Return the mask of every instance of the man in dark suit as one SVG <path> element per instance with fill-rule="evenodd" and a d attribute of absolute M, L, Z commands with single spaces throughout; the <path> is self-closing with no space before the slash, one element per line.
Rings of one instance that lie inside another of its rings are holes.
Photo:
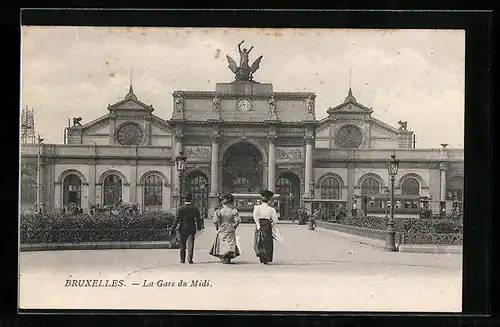
<path fill-rule="evenodd" d="M 200 210 L 191 203 L 192 199 L 192 194 L 186 194 L 185 204 L 178 209 L 177 215 L 172 227 L 172 232 L 176 231 L 177 226 L 179 226 L 180 244 L 180 259 L 181 263 L 185 263 L 186 259 L 186 246 L 188 253 L 188 263 L 193 264 L 194 245 L 195 235 L 197 231 L 201 231 L 203 227 L 203 223 L 201 219 Z"/>

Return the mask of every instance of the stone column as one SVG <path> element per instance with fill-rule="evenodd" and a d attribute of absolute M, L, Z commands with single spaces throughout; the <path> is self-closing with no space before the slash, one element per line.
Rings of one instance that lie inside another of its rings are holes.
<path fill-rule="evenodd" d="M 182 131 L 177 131 L 174 137 L 175 143 L 175 151 L 173 160 L 174 160 L 173 174 L 172 179 L 174 188 L 178 189 L 180 185 L 179 176 L 175 164 L 175 157 L 179 155 L 179 153 L 183 151 L 183 146 L 182 142 L 183 138 L 183 134 Z"/>
<path fill-rule="evenodd" d="M 152 143 L 152 139 L 151 141 L 152 135 L 151 129 L 152 131 L 151 122 L 152 117 L 150 114 L 146 119 L 146 143 L 147 145 L 151 145 Z"/>
<path fill-rule="evenodd" d="M 275 177 L 276 165 L 276 150 L 275 145 L 276 135 L 273 133 L 269 133 L 267 137 L 268 143 L 268 170 L 267 174 L 268 178 L 267 183 L 267 187 L 270 191 L 275 192 L 276 176 Z"/>
<path fill-rule="evenodd" d="M 440 201 L 446 201 L 447 191 L 447 178 L 446 180 L 447 165 L 445 162 L 441 162 L 440 165 Z"/>
<path fill-rule="evenodd" d="M 88 199 L 89 207 L 95 205 L 96 203 L 96 160 L 94 159 L 90 159 L 88 163 L 89 165 L 89 173 L 88 186 L 89 191 L 88 194 Z"/>
<path fill-rule="evenodd" d="M 131 166 L 130 173 L 130 192 L 129 197 L 130 195 L 130 199 L 129 201 L 133 203 L 137 202 L 137 175 L 138 155 L 138 148 L 139 147 L 135 146 L 135 159 L 133 165 Z"/>
<path fill-rule="evenodd" d="M 446 181 L 447 162 L 448 162 L 446 147 L 449 145 L 444 143 L 440 145 L 443 147 L 440 151 L 440 201 L 446 201 L 447 190 Z"/>
<path fill-rule="evenodd" d="M 354 191 L 355 183 L 355 166 L 354 162 L 348 162 L 347 166 L 348 170 L 347 177 L 347 184 L 348 188 L 347 197 L 347 206 L 346 208 L 348 217 L 352 217 L 352 213 L 353 197 L 355 194 L 355 189 Z M 357 205 L 357 209 L 359 209 L 359 205 Z"/>
<path fill-rule="evenodd" d="M 116 114 L 113 112 L 111 112 L 110 115 L 109 135 L 109 145 L 115 145 L 115 140 L 116 122 Z"/>
<path fill-rule="evenodd" d="M 309 134 L 305 136 L 306 147 L 305 152 L 305 169 L 304 192 L 304 197 L 306 198 L 310 198 L 311 196 L 310 183 L 312 181 L 313 175 L 312 177 L 313 171 L 313 148 L 314 136 L 311 134 Z"/>
<path fill-rule="evenodd" d="M 211 175 L 210 184 L 211 182 L 210 188 L 208 210 L 207 215 L 208 213 L 208 219 L 211 219 L 213 215 L 215 207 L 218 206 L 219 181 L 219 141 L 220 135 L 217 133 L 212 133 L 211 136 L 212 143 L 211 148 Z"/>
<path fill-rule="evenodd" d="M 213 133 L 215 134 L 211 134 L 212 143 L 211 154 L 211 181 L 210 196 L 214 196 L 218 193 L 219 177 L 219 139 L 220 135 Z"/>

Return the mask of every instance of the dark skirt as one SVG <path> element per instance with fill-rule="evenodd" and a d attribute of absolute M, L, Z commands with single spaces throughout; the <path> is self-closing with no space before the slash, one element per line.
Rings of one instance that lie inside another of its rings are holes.
<path fill-rule="evenodd" d="M 255 229 L 254 246 L 254 250 L 256 254 L 259 258 L 262 263 L 268 263 L 273 261 L 273 240 L 271 224 L 268 219 L 259 219 L 260 226 L 261 226 L 260 230 Z"/>

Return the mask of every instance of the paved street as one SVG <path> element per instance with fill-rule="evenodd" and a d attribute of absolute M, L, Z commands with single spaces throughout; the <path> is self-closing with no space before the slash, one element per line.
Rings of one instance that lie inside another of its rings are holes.
<path fill-rule="evenodd" d="M 230 265 L 224 265 L 208 254 L 215 232 L 210 223 L 206 222 L 207 229 L 196 239 L 195 265 L 179 264 L 178 250 L 154 249 L 24 252 L 20 256 L 20 308 L 152 309 L 267 310 L 374 311 L 432 311 L 441 312 L 461 310 L 461 255 L 386 252 L 381 249 L 357 243 L 325 230 L 308 231 L 306 226 L 286 224 L 279 225 L 285 238 L 283 243 L 275 244 L 275 262 L 266 266 L 259 263 L 253 252 L 253 225 L 245 224 L 238 229 L 243 254 Z M 68 279 L 110 279 L 124 280 L 124 287 L 64 287 Z M 190 287 L 193 280 L 200 280 L 197 287 Z M 145 279 L 148 286 L 151 281 L 153 287 L 143 287 Z M 186 286 L 178 286 L 181 280 L 186 282 Z"/>

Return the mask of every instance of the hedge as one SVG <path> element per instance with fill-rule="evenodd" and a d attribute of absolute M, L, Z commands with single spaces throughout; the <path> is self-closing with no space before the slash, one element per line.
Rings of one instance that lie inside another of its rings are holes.
<path fill-rule="evenodd" d="M 133 215 L 120 215 L 100 214 L 92 216 L 87 214 L 72 215 L 56 214 L 46 214 L 42 215 L 34 214 L 21 215 L 20 220 L 20 238 L 21 244 L 29 243 L 86 242 L 121 241 L 163 241 L 171 239 L 170 231 L 174 218 L 173 214 L 158 212 Z"/>

